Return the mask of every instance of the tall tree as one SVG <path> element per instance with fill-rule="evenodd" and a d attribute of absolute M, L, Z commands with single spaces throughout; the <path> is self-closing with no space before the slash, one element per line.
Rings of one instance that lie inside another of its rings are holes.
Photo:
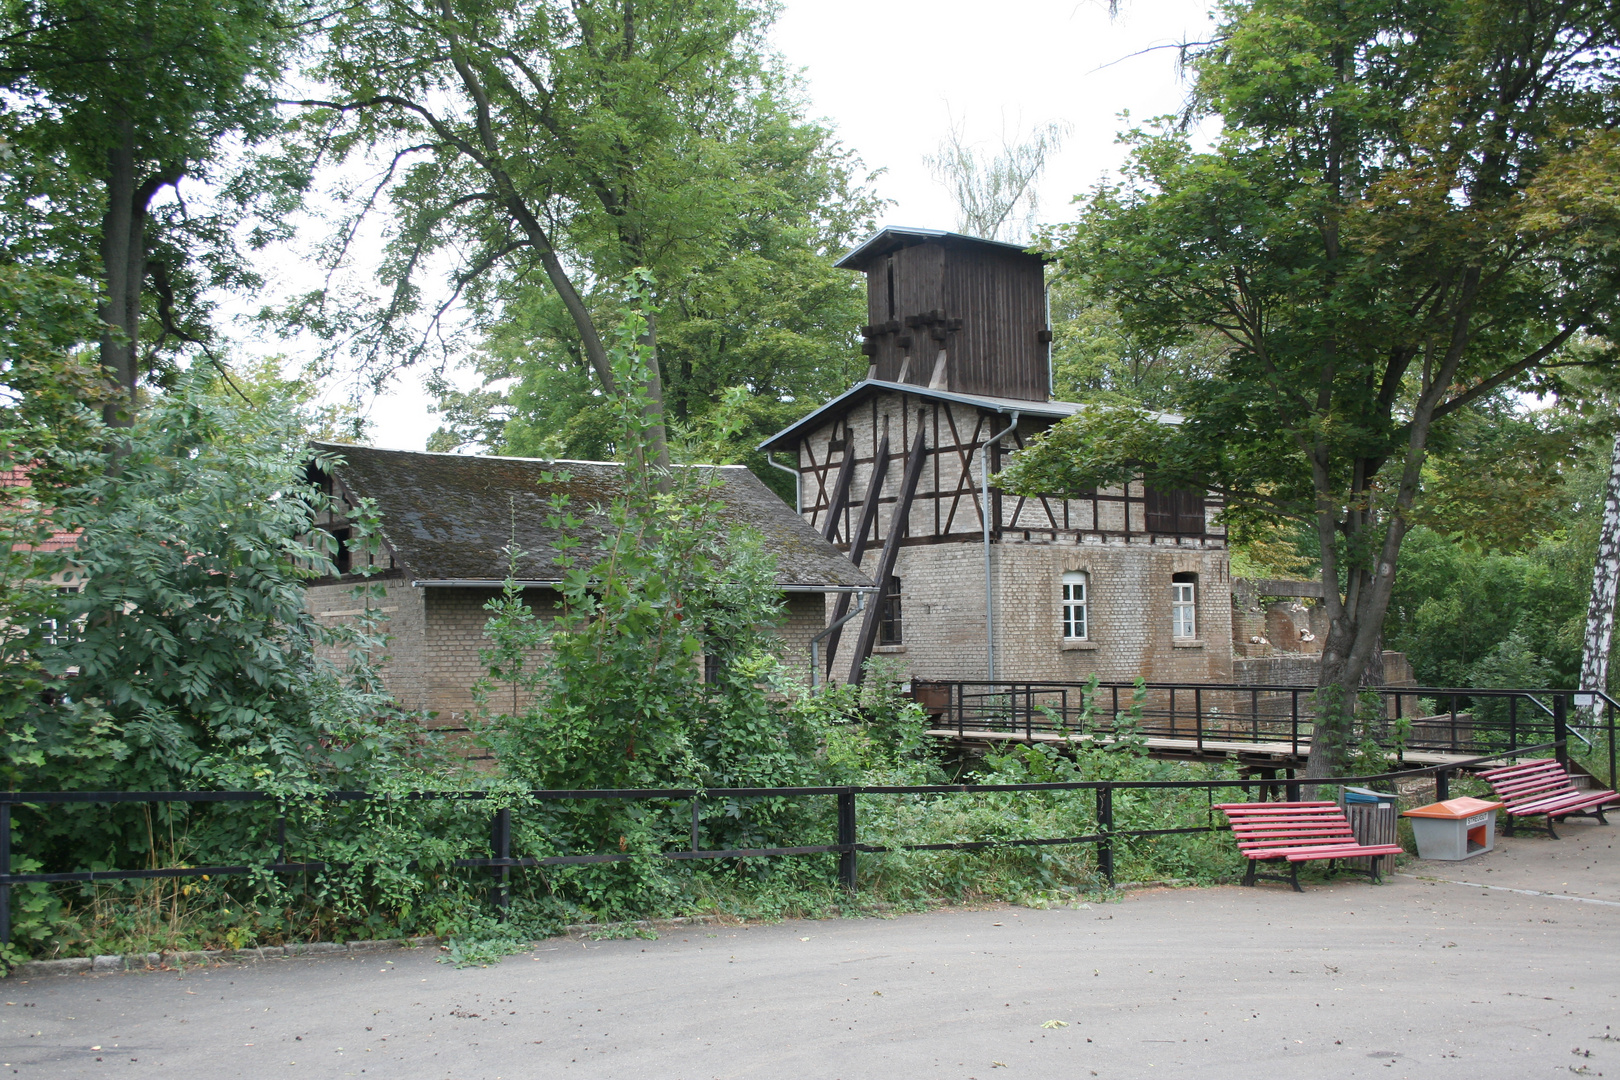
<path fill-rule="evenodd" d="M 1004 131 L 1001 148 L 993 154 L 967 140 L 965 122 L 952 118 L 935 154 L 923 158 L 933 177 L 948 189 L 957 208 L 957 229 L 967 235 L 1017 242 L 1031 237 L 1039 204 L 1035 184 L 1051 155 L 1057 152 L 1071 127 L 1062 120 L 1034 126 L 1026 136 L 1009 138 Z"/>
<path fill-rule="evenodd" d="M 1609 476 L 1605 487 L 1598 547 L 1595 559 L 1583 639 L 1579 685 L 1582 690 L 1607 691 L 1609 659 L 1617 595 L 1620 591 L 1620 435 L 1616 435 L 1612 445 Z M 1596 701 L 1592 700 L 1589 707 L 1596 706 Z"/>
<path fill-rule="evenodd" d="M 869 228 L 878 204 L 859 182 L 857 161 L 837 146 L 830 131 L 798 120 L 796 103 L 746 118 L 754 131 L 738 182 L 737 216 L 720 230 L 692 266 L 662 282 L 658 341 L 673 439 L 688 442 L 721 411 L 735 412 L 739 400 L 746 417 L 726 457 L 746 457 L 759 439 L 847 387 L 866 368 L 854 330 L 865 318 L 865 299 L 855 275 L 833 268 L 835 258 Z M 490 325 L 469 365 L 483 377 L 483 386 L 468 392 L 439 388 L 444 424 L 431 441 L 436 449 L 472 445 L 531 456 L 604 457 L 620 452 L 575 326 L 553 290 L 539 283 L 513 282 L 502 286 L 485 317 Z M 767 484 L 783 476 L 760 463 Z M 715 447 L 688 445 L 687 454 L 713 452 Z M 741 387 L 742 399 L 726 394 Z"/>
<path fill-rule="evenodd" d="M 753 117 L 771 114 L 788 83 L 763 45 L 771 7 L 756 0 L 553 0 L 521 4 L 508 0 L 361 0 L 337 9 L 316 75 L 328 83 L 334 96 L 306 102 L 322 140 L 335 127 L 340 141 L 322 145 L 379 147 L 389 161 L 381 187 L 361 196 L 368 206 L 386 193 L 398 215 L 381 279 L 393 291 L 368 318 L 344 324 L 351 345 L 378 375 L 419 358 L 461 297 L 498 302 L 498 289 L 516 282 L 543 281 L 563 305 L 599 393 L 620 394 L 599 327 L 603 306 L 615 300 L 611 284 L 640 266 L 666 289 L 683 279 L 749 207 Z M 298 315 L 307 322 L 331 326 L 347 317 L 323 289 L 303 298 Z M 448 294 L 423 301 L 420 279 L 437 259 L 453 263 Z M 665 408 L 661 359 L 657 351 L 647 370 L 646 405 L 660 419 Z M 668 458 L 663 426 L 655 423 L 647 449 L 660 464 Z M 409 320 L 425 314 L 429 335 L 414 336 Z M 656 349 L 660 326 L 648 324 L 648 341 Z"/>
<path fill-rule="evenodd" d="M 11 143 L 5 193 L 13 258 L 43 263 L 95 283 L 100 296 L 100 362 L 125 393 L 123 403 L 107 405 L 108 420 L 128 424 L 138 381 L 168 346 L 205 343 L 210 335 L 199 296 L 210 285 L 240 283 L 248 276 L 235 255 L 231 220 L 214 213 L 190 214 L 178 195 L 181 179 L 207 177 L 231 151 L 269 135 L 277 126 L 272 89 L 280 74 L 290 28 L 277 0 L 146 0 L 128 5 L 95 0 L 11 0 L 0 7 L 0 87 L 9 99 L 3 136 Z M 177 199 L 159 207 L 157 200 L 167 188 Z"/>
<path fill-rule="evenodd" d="M 1308 775 L 1328 775 L 1346 761 L 1357 689 L 1374 662 L 1402 543 L 1424 498 L 1423 469 L 1435 435 L 1502 389 L 1557 389 L 1559 352 L 1577 334 L 1610 326 L 1620 294 L 1620 13 L 1610 4 L 1580 0 L 1546 3 L 1458 0 L 1426 3 L 1255 0 L 1224 5 L 1217 41 L 1193 55 L 1194 115 L 1219 118 L 1223 128 L 1210 152 L 1196 152 L 1176 129 L 1137 133 L 1124 183 L 1097 188 L 1062 253 L 1146 340 L 1185 341 L 1190 327 L 1214 330 L 1231 344 L 1217 378 L 1198 383 L 1179 425 L 1163 425 L 1137 409 L 1092 413 L 1060 426 L 1013 470 L 1009 482 L 1027 491 L 1118 481 L 1135 469 L 1159 487 L 1208 486 L 1225 495 L 1232 524 L 1289 518 L 1309 520 L 1317 533 L 1330 624 L 1319 677 L 1325 709 L 1312 744 Z"/>

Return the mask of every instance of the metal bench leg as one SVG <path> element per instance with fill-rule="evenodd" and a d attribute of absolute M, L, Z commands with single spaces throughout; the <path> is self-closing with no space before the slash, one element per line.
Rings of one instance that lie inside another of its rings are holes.
<path fill-rule="evenodd" d="M 1559 839 L 1558 835 L 1554 829 L 1554 821 L 1552 815 L 1546 816 L 1546 829 L 1550 837 L 1554 839 Z"/>
<path fill-rule="evenodd" d="M 1374 856 L 1370 858 L 1371 878 L 1374 885 L 1381 884 L 1380 863 L 1385 858 L 1389 858 L 1389 856 Z"/>
<path fill-rule="evenodd" d="M 1253 887 L 1256 882 L 1256 871 L 1257 867 L 1256 860 L 1251 858 L 1248 861 L 1247 871 L 1241 883 L 1243 886 Z"/>
<path fill-rule="evenodd" d="M 1294 891 L 1303 893 L 1303 890 L 1298 881 L 1299 868 L 1300 864 L 1296 862 L 1290 862 L 1291 877 L 1291 883 Z"/>
<path fill-rule="evenodd" d="M 1604 807 L 1599 806 L 1595 808 L 1596 815 L 1600 824 L 1607 825 L 1608 823 L 1606 819 Z"/>

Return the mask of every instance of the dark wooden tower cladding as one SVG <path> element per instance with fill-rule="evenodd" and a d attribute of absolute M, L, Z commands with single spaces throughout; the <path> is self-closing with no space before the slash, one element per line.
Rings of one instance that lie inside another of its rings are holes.
<path fill-rule="evenodd" d="M 868 323 L 862 331 L 874 378 L 960 393 L 1045 402 L 1050 396 L 1049 349 L 1043 259 L 1015 245 L 934 230 L 888 227 L 864 243 L 836 265 L 865 272 L 868 283 Z"/>

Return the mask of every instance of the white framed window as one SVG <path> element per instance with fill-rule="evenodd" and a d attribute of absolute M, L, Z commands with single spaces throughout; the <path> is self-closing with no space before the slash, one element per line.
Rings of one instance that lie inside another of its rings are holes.
<path fill-rule="evenodd" d="M 1191 573 L 1175 573 L 1172 578 L 1172 621 L 1173 637 L 1177 639 L 1192 639 L 1197 637 L 1196 606 L 1196 575 Z"/>
<path fill-rule="evenodd" d="M 1061 581 L 1061 616 L 1062 636 L 1065 641 L 1079 641 L 1088 639 L 1089 615 L 1089 583 L 1087 573 L 1079 571 L 1064 572 Z"/>

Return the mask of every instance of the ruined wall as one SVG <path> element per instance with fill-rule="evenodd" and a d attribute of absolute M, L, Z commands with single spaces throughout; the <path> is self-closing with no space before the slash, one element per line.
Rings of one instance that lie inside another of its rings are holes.
<path fill-rule="evenodd" d="M 1328 632 L 1328 616 L 1322 601 L 1322 585 L 1320 581 L 1258 580 L 1238 578 L 1232 584 L 1232 628 L 1234 653 L 1240 657 L 1264 657 L 1281 654 L 1301 654 L 1319 658 Z"/>

